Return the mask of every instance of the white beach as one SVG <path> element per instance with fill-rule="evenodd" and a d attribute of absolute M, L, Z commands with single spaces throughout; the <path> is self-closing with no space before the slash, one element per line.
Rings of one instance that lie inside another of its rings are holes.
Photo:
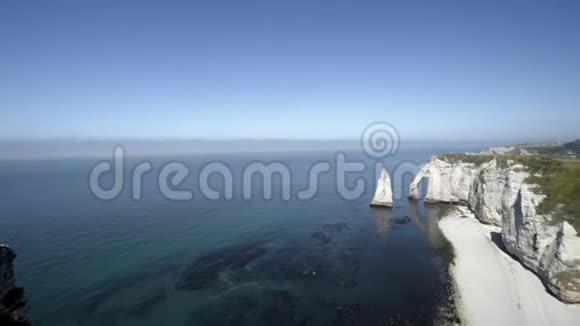
<path fill-rule="evenodd" d="M 491 232 L 500 232 L 499 228 L 486 226 L 477 221 L 474 216 L 463 208 L 459 208 L 463 211 L 454 211 L 438 223 L 446 238 L 452 243 L 455 253 L 455 263 L 452 270 L 460 297 L 460 310 L 467 325 L 536 325 L 540 326 L 553 325 L 580 325 L 580 306 L 566 305 L 548 293 L 538 277 L 500 249 L 491 239 Z M 468 218 L 461 218 L 462 214 Z"/>

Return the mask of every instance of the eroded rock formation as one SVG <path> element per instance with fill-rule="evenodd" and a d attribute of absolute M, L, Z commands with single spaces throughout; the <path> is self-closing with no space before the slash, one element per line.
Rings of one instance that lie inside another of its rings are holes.
<path fill-rule="evenodd" d="M 428 179 L 428 187 L 425 196 L 425 200 L 433 202 L 466 203 L 468 199 L 469 190 L 476 174 L 473 164 L 466 163 L 457 164 L 453 164 L 435 157 L 433 157 L 431 162 L 422 168 L 410 186 L 410 197 L 417 199 L 420 197 L 421 182 L 424 178 Z"/>
<path fill-rule="evenodd" d="M 580 239 L 574 227 L 566 222 L 557 222 L 550 214 L 544 215 L 537 213 L 537 207 L 546 196 L 534 191 L 536 185 L 525 182 L 529 175 L 523 165 L 513 164 L 501 168 L 494 159 L 478 165 L 462 162 L 451 162 L 438 157 L 433 157 L 430 163 L 423 167 L 412 183 L 410 189 L 410 197 L 416 199 L 422 198 L 421 185 L 426 182 L 425 200 L 435 202 L 466 203 L 477 218 L 484 223 L 501 226 L 502 241 L 507 251 L 518 258 L 526 266 L 538 274 L 546 286 L 560 300 L 571 303 L 580 303 Z"/>
<path fill-rule="evenodd" d="M 377 182 L 377 188 L 375 194 L 371 203 L 371 206 L 376 206 L 393 207 L 393 194 L 392 190 L 390 177 L 388 171 L 383 168 L 381 172 L 381 175 Z"/>

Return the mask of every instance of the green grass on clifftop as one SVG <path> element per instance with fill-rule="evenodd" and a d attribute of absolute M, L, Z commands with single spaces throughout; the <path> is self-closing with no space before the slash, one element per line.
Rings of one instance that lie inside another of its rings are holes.
<path fill-rule="evenodd" d="M 538 191 L 546 195 L 546 197 L 538 207 L 538 212 L 541 214 L 553 213 L 556 221 L 560 221 L 565 220 L 572 224 L 579 233 L 580 231 L 580 161 L 559 161 L 560 167 L 540 176 L 535 175 L 528 177 L 528 182 L 539 185 Z"/>
<path fill-rule="evenodd" d="M 556 222 L 567 221 L 574 226 L 576 230 L 580 233 L 580 160 L 568 159 L 557 159 L 552 157 L 542 156 L 480 155 L 473 155 L 460 153 L 438 155 L 438 157 L 452 163 L 469 163 L 477 166 L 495 159 L 499 168 L 506 168 L 512 165 L 521 164 L 531 175 L 527 180 L 528 183 L 538 185 L 537 191 L 547 196 L 538 207 L 539 214 L 552 214 Z"/>
<path fill-rule="evenodd" d="M 453 153 L 449 154 L 438 155 L 438 157 L 452 163 L 464 163 L 473 164 L 478 167 L 484 163 L 489 162 L 495 159 L 499 168 L 506 168 L 512 165 L 519 164 L 523 165 L 526 170 L 531 173 L 540 173 L 542 174 L 551 172 L 551 171 L 560 169 L 562 165 L 560 161 L 544 156 L 497 155 L 468 154 L 462 153 Z"/>

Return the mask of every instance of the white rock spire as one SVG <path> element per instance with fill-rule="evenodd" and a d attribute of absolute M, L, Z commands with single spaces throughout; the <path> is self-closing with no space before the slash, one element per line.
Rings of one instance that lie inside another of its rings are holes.
<path fill-rule="evenodd" d="M 393 207 L 393 194 L 391 186 L 391 182 L 390 177 L 386 169 L 382 168 L 381 175 L 377 182 L 377 188 L 373 199 L 370 206 L 378 206 Z"/>

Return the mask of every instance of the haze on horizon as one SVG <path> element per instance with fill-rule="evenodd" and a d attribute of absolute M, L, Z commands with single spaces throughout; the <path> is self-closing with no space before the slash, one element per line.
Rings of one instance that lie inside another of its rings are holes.
<path fill-rule="evenodd" d="M 496 143 L 580 138 L 580 3 L 575 1 L 523 2 L 488 1 L 476 4 L 457 1 L 429 2 L 345 1 L 272 3 L 264 1 L 150 2 L 132 1 L 51 1 L 47 2 L 3 1 L 0 5 L 0 113 L 0 141 L 58 139 L 357 139 L 365 126 L 374 121 L 388 121 L 396 127 L 403 139 L 438 141 L 487 141 Z"/>

